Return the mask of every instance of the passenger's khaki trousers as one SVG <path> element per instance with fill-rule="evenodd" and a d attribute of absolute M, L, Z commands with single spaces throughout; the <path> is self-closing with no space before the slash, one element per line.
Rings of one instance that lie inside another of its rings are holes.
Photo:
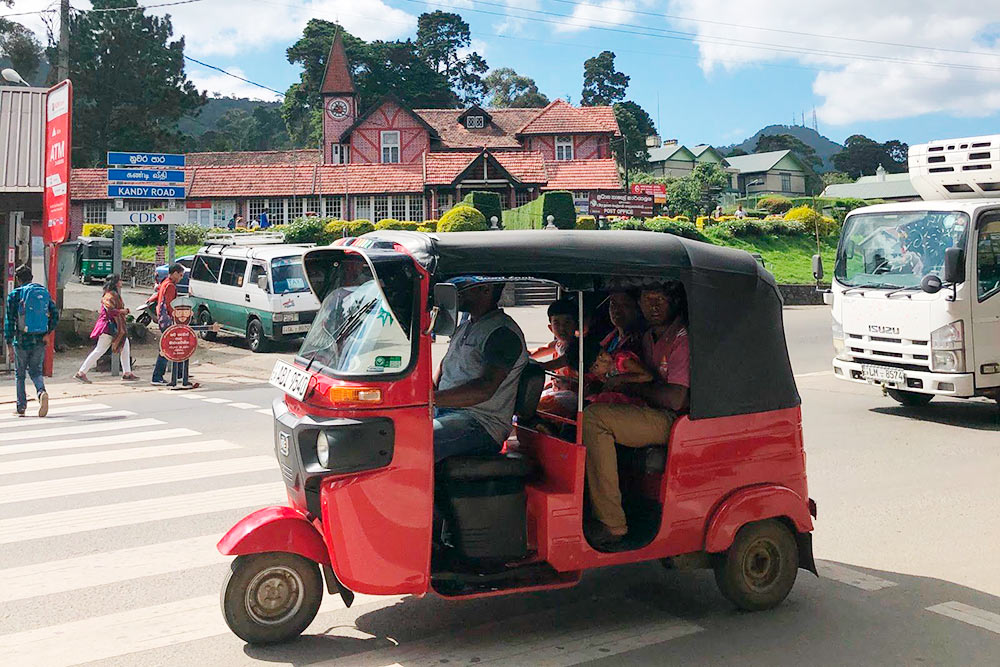
<path fill-rule="evenodd" d="M 652 445 L 666 445 L 675 416 L 672 412 L 652 408 L 623 404 L 594 404 L 585 408 L 583 420 L 583 443 L 587 450 L 586 459 L 586 477 L 591 503 L 595 517 L 615 535 L 624 534 L 627 530 L 626 518 L 622 506 L 615 443 L 630 447 L 642 447 Z"/>

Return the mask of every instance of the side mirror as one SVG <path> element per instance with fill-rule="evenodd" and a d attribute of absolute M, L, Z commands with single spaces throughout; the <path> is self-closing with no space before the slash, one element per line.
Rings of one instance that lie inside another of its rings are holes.
<path fill-rule="evenodd" d="M 852 240 L 847 240 L 845 247 L 845 254 L 848 259 L 850 259 L 854 257 L 856 250 L 856 243 Z"/>
<path fill-rule="evenodd" d="M 963 282 L 965 277 L 964 256 L 963 249 L 956 247 L 952 247 L 945 250 L 944 271 L 944 281 L 948 283 L 955 284 Z"/>
<path fill-rule="evenodd" d="M 449 283 L 440 283 L 434 286 L 434 307 L 431 314 L 431 321 L 427 333 L 432 333 L 436 335 L 452 336 L 457 328 L 458 320 L 458 291 L 456 285 Z"/>
<path fill-rule="evenodd" d="M 816 281 L 821 281 L 824 276 L 824 270 L 821 254 L 815 254 L 812 258 L 812 269 L 813 275 Z"/>
<path fill-rule="evenodd" d="M 922 279 L 920 283 L 920 287 L 923 292 L 930 294 L 935 294 L 941 290 L 943 285 L 942 280 L 937 275 L 931 274 L 927 274 Z"/>
<path fill-rule="evenodd" d="M 266 275 L 262 275 L 257 278 L 257 284 L 258 288 L 264 291 L 268 291 L 268 280 Z"/>

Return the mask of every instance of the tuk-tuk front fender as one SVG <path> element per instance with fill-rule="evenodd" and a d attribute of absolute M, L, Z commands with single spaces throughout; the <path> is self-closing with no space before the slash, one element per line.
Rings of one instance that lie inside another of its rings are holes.
<path fill-rule="evenodd" d="M 244 555 L 268 552 L 284 552 L 296 554 L 330 567 L 331 563 L 329 552 L 321 534 L 303 514 L 292 508 L 285 506 L 272 506 L 257 511 L 243 518 L 224 535 L 216 547 L 224 555 Z"/>
<path fill-rule="evenodd" d="M 705 552 L 716 553 L 726 551 L 731 546 L 738 531 L 748 523 L 774 518 L 787 518 L 793 525 L 797 534 L 809 533 L 813 528 L 808 501 L 787 487 L 769 484 L 750 487 L 736 491 L 729 496 L 718 506 L 709 522 L 705 540 Z"/>

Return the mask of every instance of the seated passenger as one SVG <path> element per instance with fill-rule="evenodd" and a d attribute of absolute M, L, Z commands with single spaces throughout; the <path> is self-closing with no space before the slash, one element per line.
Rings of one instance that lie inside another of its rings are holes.
<path fill-rule="evenodd" d="M 571 417 L 576 415 L 576 379 L 575 364 L 566 364 L 566 351 L 576 345 L 577 317 L 577 304 L 567 299 L 561 299 L 551 303 L 547 310 L 549 329 L 554 335 L 553 341 L 531 353 L 531 359 L 544 362 L 541 367 L 555 375 L 547 382 L 539 403 L 539 409 L 563 416 Z"/>
<path fill-rule="evenodd" d="M 639 354 L 641 350 L 641 342 L 644 326 L 638 305 L 633 295 L 626 291 L 612 292 L 608 299 L 608 315 L 614 328 L 601 342 L 601 347 L 614 354 L 620 350 L 624 350 Z"/>
<path fill-rule="evenodd" d="M 629 530 L 622 506 L 619 485 L 615 444 L 631 447 L 667 444 L 671 426 L 678 414 L 687 409 L 689 394 L 689 348 L 687 332 L 687 307 L 684 289 L 680 283 L 671 283 L 660 287 L 643 289 L 638 302 L 649 327 L 642 339 L 642 358 L 647 367 L 653 369 L 655 382 L 626 385 L 625 391 L 646 401 L 648 407 L 626 404 L 595 403 L 585 408 L 583 422 L 583 443 L 586 448 L 586 479 L 592 511 L 596 522 L 587 535 L 593 546 L 608 547 L 621 540 Z"/>
<path fill-rule="evenodd" d="M 577 307 L 572 301 L 565 299 L 560 299 L 551 303 L 547 308 L 548 327 L 554 337 L 551 342 L 531 352 L 530 356 L 533 360 L 549 362 L 560 362 L 552 365 L 551 371 L 562 365 L 561 358 L 565 353 L 568 345 L 576 337 L 577 323 Z"/>
<path fill-rule="evenodd" d="M 453 455 L 482 455 L 499 453 L 504 441 L 510 433 L 520 375 L 528 360 L 523 334 L 517 324 L 497 306 L 504 285 L 468 279 L 459 287 L 459 309 L 471 316 L 455 332 L 434 379 L 435 418 L 433 424 L 435 463 Z"/>

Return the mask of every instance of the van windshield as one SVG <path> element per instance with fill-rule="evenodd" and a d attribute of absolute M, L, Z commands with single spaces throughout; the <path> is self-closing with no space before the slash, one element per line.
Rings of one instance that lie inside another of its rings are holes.
<path fill-rule="evenodd" d="M 835 277 L 842 284 L 852 286 L 895 288 L 916 288 L 926 274 L 943 275 L 945 250 L 952 247 L 965 248 L 970 219 L 966 213 L 953 211 L 909 211 L 894 213 L 861 214 L 849 217 L 845 223 L 835 265 Z"/>
<path fill-rule="evenodd" d="M 303 269 L 301 256 L 275 258 L 271 262 L 272 279 L 274 294 L 284 294 L 298 292 L 307 292 L 309 289 Z"/>
<path fill-rule="evenodd" d="M 379 267 L 379 277 L 375 277 L 364 258 L 354 255 L 335 262 L 331 283 L 333 287 L 324 300 L 299 352 L 299 356 L 337 375 L 366 375 L 399 373 L 410 365 L 414 291 L 415 282 L 411 270 L 401 263 Z"/>

